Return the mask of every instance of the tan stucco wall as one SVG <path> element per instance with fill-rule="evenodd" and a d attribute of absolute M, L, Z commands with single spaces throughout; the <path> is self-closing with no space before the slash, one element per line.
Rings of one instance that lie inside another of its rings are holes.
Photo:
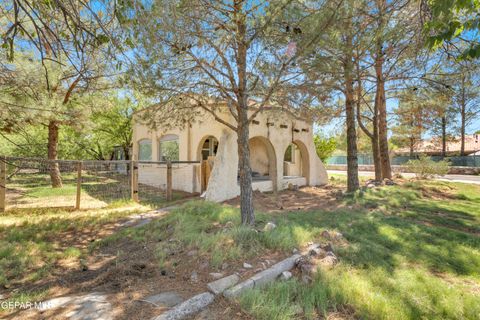
<path fill-rule="evenodd" d="M 270 177 L 273 181 L 268 181 L 256 184 L 261 191 L 268 191 L 275 188 L 282 189 L 288 186 L 283 177 L 285 171 L 294 176 L 302 175 L 306 178 L 292 180 L 294 184 L 319 185 L 327 183 L 327 174 L 324 166 L 316 154 L 313 142 L 312 124 L 297 118 L 286 112 L 275 110 L 266 110 L 258 114 L 255 119 L 259 123 L 251 123 L 250 128 L 251 165 L 253 170 L 265 174 L 270 171 Z M 237 139 L 236 133 L 224 125 L 218 122 L 209 114 L 205 114 L 188 127 L 165 130 L 158 128 L 154 130 L 149 129 L 134 117 L 133 136 L 133 156 L 138 157 L 138 141 L 145 139 L 152 139 L 152 161 L 158 161 L 158 141 L 164 134 L 175 134 L 179 136 L 179 160 L 200 160 L 200 145 L 209 136 L 213 136 L 220 142 L 206 193 L 206 198 L 215 201 L 221 201 L 234 197 L 239 194 L 237 178 L 238 166 Z M 173 173 L 174 188 L 190 192 L 200 192 L 200 170 L 197 165 L 187 165 L 191 169 L 182 169 L 187 173 Z M 140 167 L 139 174 L 140 183 L 155 183 L 161 186 L 166 176 L 163 171 L 145 167 L 143 175 Z M 298 152 L 295 156 L 295 164 L 290 165 L 289 169 L 284 169 L 284 155 L 288 145 L 293 142 L 298 146 Z M 221 116 L 226 121 L 234 123 L 229 113 L 225 112 Z M 271 156 L 269 160 L 267 154 Z"/>

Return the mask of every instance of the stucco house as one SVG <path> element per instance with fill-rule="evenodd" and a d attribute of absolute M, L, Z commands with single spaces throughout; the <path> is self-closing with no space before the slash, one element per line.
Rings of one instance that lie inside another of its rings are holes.
<path fill-rule="evenodd" d="M 173 189 L 193 193 L 202 193 L 207 200 L 222 201 L 239 196 L 237 137 L 236 132 L 216 120 L 213 113 L 198 109 L 190 120 L 177 122 L 169 120 L 169 112 L 164 112 L 161 123 L 152 120 L 156 111 L 144 110 L 135 114 L 133 118 L 133 159 L 139 160 L 139 183 L 162 188 L 166 183 L 166 166 L 155 161 L 198 161 L 194 163 L 174 163 L 172 178 Z M 313 140 L 312 123 L 285 109 L 270 107 L 260 111 L 250 125 L 250 137 L 249 144 L 251 155 L 251 164 L 253 180 L 253 189 L 264 192 L 281 190 L 291 186 L 322 185 L 327 183 L 327 174 L 323 164 L 316 154 Z M 215 116 L 228 123 L 236 123 L 226 107 L 216 109 Z M 153 121 L 156 125 L 152 126 Z"/>

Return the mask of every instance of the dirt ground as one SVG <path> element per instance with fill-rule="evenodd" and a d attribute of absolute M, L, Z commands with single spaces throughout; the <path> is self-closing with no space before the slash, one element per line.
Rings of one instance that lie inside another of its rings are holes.
<path fill-rule="evenodd" d="M 338 208 L 340 204 L 338 202 L 336 197 L 342 189 L 333 185 L 327 185 L 320 187 L 305 187 L 294 190 L 286 190 L 276 193 L 263 193 L 258 191 L 254 191 L 254 206 L 256 210 L 269 213 L 284 212 L 301 210 L 306 211 L 318 209 L 327 210 L 332 210 Z M 240 207 L 240 202 L 239 197 L 225 202 L 228 204 L 236 207 Z"/>
<path fill-rule="evenodd" d="M 242 269 L 243 260 L 234 264 L 224 265 L 220 270 L 211 268 L 207 259 L 185 249 L 171 253 L 170 262 L 164 269 L 159 269 L 155 251 L 156 243 L 152 242 L 143 243 L 124 239 L 98 250 L 79 265 L 78 261 L 60 261 L 52 273 L 40 282 L 23 286 L 23 290 L 38 290 L 49 287 L 49 296 L 55 297 L 93 292 L 102 292 L 109 295 L 108 301 L 112 303 L 115 319 L 148 319 L 163 312 L 162 308 L 140 300 L 150 295 L 168 291 L 174 291 L 186 299 L 196 294 L 207 291 L 206 284 L 212 280 L 208 273 L 221 272 L 226 275 L 238 272 L 244 280 L 260 270 L 261 263 L 267 259 L 273 263 L 284 259 L 284 255 L 273 252 L 268 256 L 258 257 L 247 262 L 255 266 L 251 269 Z M 254 205 L 257 210 L 272 213 L 286 211 L 321 209 L 325 210 L 338 208 L 339 205 L 335 198 L 341 188 L 333 186 L 307 187 L 296 190 L 288 190 L 273 194 L 254 193 Z M 201 313 L 190 319 L 252 319 L 236 305 L 230 303 L 221 297 L 217 297 L 215 303 Z M 55 309 L 42 312 L 34 311 L 22 311 L 7 315 L 4 319 L 65 319 L 66 309 Z M 95 238 L 90 235 L 65 234 L 63 246 L 73 246 L 86 248 Z M 105 232 L 100 236 L 105 237 L 119 229 L 119 223 L 105 226 Z M 194 270 L 198 273 L 198 281 L 192 282 L 191 275 Z M 226 203 L 238 207 L 238 199 L 233 199 Z"/>

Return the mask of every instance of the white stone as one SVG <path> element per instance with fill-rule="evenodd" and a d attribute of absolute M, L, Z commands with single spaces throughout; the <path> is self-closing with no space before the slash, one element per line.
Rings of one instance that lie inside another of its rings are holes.
<path fill-rule="evenodd" d="M 292 278 L 292 273 L 289 271 L 285 271 L 281 273 L 280 278 L 282 280 L 290 280 L 288 279 Z"/>
<path fill-rule="evenodd" d="M 213 293 L 217 295 L 223 292 L 229 288 L 233 286 L 239 282 L 240 278 L 238 275 L 234 274 L 231 275 L 209 283 L 207 285 L 208 289 Z"/>
<path fill-rule="evenodd" d="M 195 271 L 194 270 L 191 274 L 190 280 L 193 282 L 198 282 L 199 278 L 198 280 L 198 273 Z"/>
<path fill-rule="evenodd" d="M 224 291 L 223 295 L 227 298 L 233 298 L 237 297 L 246 290 L 248 289 L 252 289 L 254 286 L 254 281 L 250 279 L 244 281 L 225 291 Z"/>
<path fill-rule="evenodd" d="M 152 318 L 152 320 L 176 320 L 183 319 L 196 313 L 202 310 L 214 301 L 215 296 L 209 292 L 204 292 L 193 297 L 176 306 L 168 311 L 156 317 Z"/>
<path fill-rule="evenodd" d="M 222 273 L 209 273 L 209 276 L 214 279 L 216 280 L 221 278 L 225 275 Z"/>
<path fill-rule="evenodd" d="M 248 269 L 250 269 L 254 267 L 250 264 L 245 262 L 243 264 L 243 268 Z"/>
<path fill-rule="evenodd" d="M 277 227 L 276 224 L 275 224 L 272 222 L 268 222 L 265 226 L 263 230 L 267 232 L 272 230 L 276 228 Z"/>

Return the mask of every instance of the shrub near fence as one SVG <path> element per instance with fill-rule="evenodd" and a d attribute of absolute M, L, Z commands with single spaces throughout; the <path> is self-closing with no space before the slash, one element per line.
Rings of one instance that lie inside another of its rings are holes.
<path fill-rule="evenodd" d="M 78 209 L 99 208 L 117 201 L 126 200 L 142 201 L 154 205 L 173 199 L 172 181 L 172 165 L 165 162 L 157 162 L 167 166 L 166 179 L 167 183 L 164 188 L 139 183 L 138 175 L 139 167 L 139 161 L 116 160 L 109 161 L 85 160 L 81 161 L 73 160 L 50 160 L 34 158 L 0 157 L 0 211 L 13 208 L 52 207 L 70 207 Z M 52 166 L 57 166 L 61 176 L 62 188 L 53 188 L 50 173 Z"/>

